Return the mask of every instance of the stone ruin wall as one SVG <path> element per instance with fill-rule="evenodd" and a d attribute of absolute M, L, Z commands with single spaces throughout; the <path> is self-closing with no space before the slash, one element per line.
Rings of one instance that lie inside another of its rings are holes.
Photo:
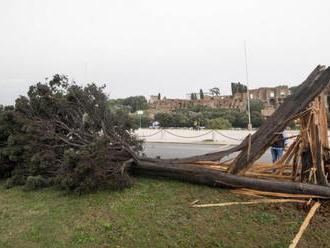
<path fill-rule="evenodd" d="M 166 99 L 166 98 L 159 100 L 157 96 L 151 96 L 149 101 L 150 107 L 153 112 L 169 112 L 173 111 L 177 109 L 182 109 L 187 108 L 193 106 L 201 105 L 206 106 L 212 108 L 222 108 L 237 109 L 243 112 L 246 108 L 247 100 L 247 93 L 235 93 L 234 95 L 224 96 L 207 96 L 203 99 L 192 100 L 184 99 Z M 249 91 L 251 101 L 252 100 L 259 100 L 263 102 L 265 107 L 264 112 L 263 110 L 265 116 L 269 116 L 283 101 L 290 93 L 288 86 L 279 86 L 275 87 L 266 87 L 255 89 Z"/>

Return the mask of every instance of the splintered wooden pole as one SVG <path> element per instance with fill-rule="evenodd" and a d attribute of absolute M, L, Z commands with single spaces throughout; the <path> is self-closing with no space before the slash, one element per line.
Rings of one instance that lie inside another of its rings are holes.
<path fill-rule="evenodd" d="M 325 69 L 325 66 L 318 66 L 301 85 L 297 88 L 296 92 L 287 98 L 274 113 L 251 137 L 251 147 L 249 157 L 248 152 L 246 147 L 242 150 L 233 163 L 233 167 L 229 170 L 233 174 L 243 174 L 256 160 L 262 156 L 262 155 L 276 139 L 276 133 L 283 131 L 291 120 L 296 119 L 298 114 L 303 112 L 314 99 L 329 85 L 330 79 L 330 68 Z"/>
<path fill-rule="evenodd" d="M 318 100 L 318 120 L 316 128 L 316 150 L 317 148 L 316 157 L 316 177 L 319 185 L 326 185 L 328 184 L 327 177 L 325 173 L 324 162 L 324 147 L 328 147 L 328 137 L 327 116 L 327 112 L 325 108 L 325 96 L 323 92 L 319 97 Z"/>
<path fill-rule="evenodd" d="M 319 97 L 319 114 L 320 118 L 319 119 L 320 133 L 322 144 L 323 146 L 327 147 L 329 146 L 328 133 L 328 128 L 327 113 L 328 111 L 326 106 L 327 104 L 327 95 L 324 90 L 321 95 Z"/>
<path fill-rule="evenodd" d="M 293 157 L 296 155 L 299 149 L 300 141 L 300 137 L 298 137 L 289 148 L 288 150 L 283 157 L 283 160 L 280 162 L 284 164 L 283 165 L 278 172 L 278 174 L 283 174 L 283 173 L 285 169 L 285 165 L 288 165 Z"/>
<path fill-rule="evenodd" d="M 314 101 L 309 104 L 312 110 L 310 116 L 302 119 L 302 130 L 304 130 L 303 149 L 303 154 L 301 155 L 302 161 L 301 182 L 313 182 L 317 184 L 323 185 L 327 185 L 327 178 L 325 174 L 324 163 L 324 147 L 328 147 L 328 139 L 327 120 L 326 122 L 327 114 L 325 108 L 325 97 L 323 91 Z"/>
<path fill-rule="evenodd" d="M 313 111 L 310 111 L 309 115 L 300 118 L 301 130 L 301 135 L 302 141 L 300 153 L 301 161 L 301 174 L 300 181 L 303 182 L 307 182 L 309 177 L 309 174 L 312 168 L 313 164 L 311 148 L 311 146 L 310 141 L 311 143 L 310 134 L 310 128 L 313 118 Z"/>

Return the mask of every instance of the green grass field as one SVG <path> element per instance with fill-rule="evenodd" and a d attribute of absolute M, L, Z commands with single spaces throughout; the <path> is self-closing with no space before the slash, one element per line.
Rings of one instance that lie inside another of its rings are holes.
<path fill-rule="evenodd" d="M 197 199 L 202 203 L 237 201 L 254 199 L 247 196 L 236 195 L 226 190 L 212 188 L 171 181 L 154 180 L 143 178 L 136 178 L 134 186 L 121 192 L 102 191 L 97 193 L 80 196 L 72 195 L 50 188 L 38 191 L 28 192 L 19 187 L 7 190 L 3 187 L 4 182 L 0 183 L 0 247 L 112 247 L 241 247 L 287 247 L 298 230 L 306 214 L 293 203 L 249 206 L 234 206 L 218 208 L 209 208 L 199 209 L 190 207 L 190 203 Z M 298 247 L 330 247 L 330 218 L 319 214 L 314 218 Z"/>

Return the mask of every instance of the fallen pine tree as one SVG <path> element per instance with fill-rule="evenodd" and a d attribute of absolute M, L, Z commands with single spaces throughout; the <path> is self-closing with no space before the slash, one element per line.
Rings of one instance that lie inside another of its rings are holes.
<path fill-rule="evenodd" d="M 22 185 L 35 189 L 49 185 L 56 185 L 61 188 L 80 192 L 96 190 L 102 188 L 121 188 L 130 185 L 130 174 L 173 179 L 212 186 L 235 188 L 243 188 L 273 192 L 312 195 L 330 198 L 330 188 L 327 183 L 327 178 L 330 161 L 324 91 L 328 87 L 330 80 L 330 69 L 319 65 L 298 88 L 296 92 L 287 98 L 269 119 L 252 135 L 247 136 L 241 144 L 228 150 L 180 159 L 155 159 L 139 157 L 135 153 L 141 148 L 140 143 L 130 131 L 131 127 L 127 114 L 111 112 L 107 106 L 107 98 L 102 89 L 93 84 L 83 88 L 74 84 L 69 84 L 66 77 L 56 75 L 52 80 L 31 86 L 27 97 L 18 98 L 14 107 L 2 109 L 0 115 L 0 177 L 7 178 L 7 186 Z M 292 120 L 299 120 L 301 131 L 282 158 L 274 164 L 259 165 L 254 162 L 278 139 L 276 133 L 283 131 Z M 232 162 L 222 162 L 223 158 L 235 152 L 239 152 Z"/>
<path fill-rule="evenodd" d="M 52 79 L 31 86 L 26 96 L 22 96 L 17 99 L 14 106 L 8 106 L 0 109 L 0 178 L 6 178 L 6 187 L 11 187 L 17 185 L 23 185 L 30 190 L 54 185 L 66 190 L 81 192 L 91 191 L 103 188 L 121 188 L 130 185 L 131 181 L 129 176 L 123 168 L 125 161 L 132 159 L 136 151 L 140 150 L 142 144 L 131 132 L 131 122 L 128 115 L 122 112 L 112 112 L 108 107 L 108 98 L 104 92 L 104 86 L 99 87 L 94 84 L 90 84 L 84 87 L 69 82 L 65 76 L 55 75 Z"/>

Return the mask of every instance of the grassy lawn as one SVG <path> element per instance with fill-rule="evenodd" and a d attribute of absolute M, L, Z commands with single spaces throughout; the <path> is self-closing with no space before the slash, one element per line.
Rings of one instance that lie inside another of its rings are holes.
<path fill-rule="evenodd" d="M 0 247 L 149 247 L 287 247 L 298 230 L 306 214 L 293 203 L 250 206 L 236 206 L 198 209 L 189 207 L 190 203 L 198 198 L 201 203 L 236 201 L 253 199 L 247 196 L 236 195 L 226 190 L 212 188 L 171 181 L 154 180 L 143 178 L 136 178 L 136 182 L 133 187 L 120 192 L 114 192 L 104 191 L 83 196 L 69 195 L 51 188 L 33 192 L 25 192 L 20 186 L 6 191 L 0 181 Z M 304 235 L 299 247 L 330 247 L 330 217 L 318 214 Z"/>

